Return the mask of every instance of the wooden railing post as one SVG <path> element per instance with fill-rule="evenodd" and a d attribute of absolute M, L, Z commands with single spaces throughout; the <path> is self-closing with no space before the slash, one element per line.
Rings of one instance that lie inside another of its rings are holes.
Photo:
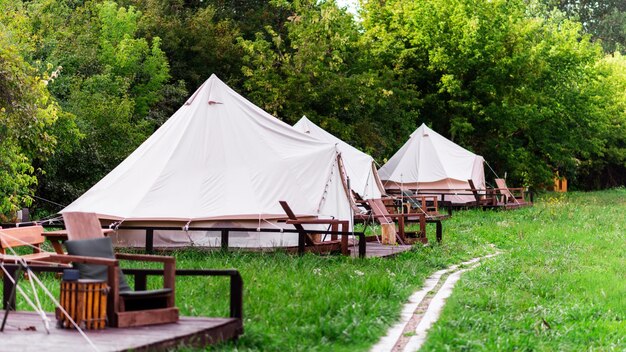
<path fill-rule="evenodd" d="M 305 241 L 306 233 L 298 232 L 298 253 L 299 255 L 303 255 L 305 252 Z"/>
<path fill-rule="evenodd" d="M 139 291 L 146 290 L 147 284 L 147 275 L 142 273 L 138 273 L 134 275 L 134 290 Z"/>
<path fill-rule="evenodd" d="M 15 293 L 13 281 L 16 282 L 17 277 L 16 272 L 19 268 L 16 266 L 4 266 L 9 275 L 3 275 L 3 310 L 15 310 L 16 305 L 15 302 Z"/>
<path fill-rule="evenodd" d="M 243 317 L 243 281 L 238 271 L 236 273 L 230 276 L 231 280 L 230 287 L 230 317 L 242 319 Z"/>
<path fill-rule="evenodd" d="M 146 228 L 145 249 L 146 253 L 151 254 L 153 253 L 154 247 L 154 231 L 152 228 L 148 228 L 147 230 Z"/>
<path fill-rule="evenodd" d="M 229 247 L 229 231 L 225 229 L 224 228 L 221 232 L 221 250 L 225 252 L 227 252 Z"/>
<path fill-rule="evenodd" d="M 365 258 L 366 256 L 366 242 L 365 235 L 364 233 L 360 233 L 358 234 L 359 240 L 359 258 Z"/>

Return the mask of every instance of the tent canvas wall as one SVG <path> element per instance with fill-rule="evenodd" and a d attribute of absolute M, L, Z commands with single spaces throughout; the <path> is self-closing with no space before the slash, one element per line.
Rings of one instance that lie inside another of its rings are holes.
<path fill-rule="evenodd" d="M 123 226 L 165 224 L 171 226 L 260 228 L 264 227 L 291 226 L 276 221 L 287 217 L 277 201 L 286 200 L 298 215 L 328 217 L 350 221 L 350 202 L 338 166 L 340 157 L 335 146 L 301 133 L 267 113 L 241 96 L 216 77 L 212 75 L 171 118 L 119 165 L 95 185 L 61 212 L 80 211 L 97 213 L 100 219 L 106 221 L 123 221 Z M 261 247 L 297 244 L 297 237 L 292 234 L 243 233 L 230 243 L 234 245 Z M 189 243 L 189 234 L 206 243 L 210 238 L 196 232 L 156 234 L 155 245 L 172 246 Z M 124 236 L 120 230 L 118 240 L 127 245 L 141 245 L 143 240 L 130 235 Z"/>
<path fill-rule="evenodd" d="M 470 193 L 468 192 L 456 192 L 452 190 L 468 189 L 469 185 L 467 180 L 472 179 L 477 189 L 485 189 L 485 180 L 483 164 L 484 160 L 481 156 L 475 154 L 463 148 L 422 124 L 417 130 L 412 133 L 408 141 L 389 160 L 379 171 L 380 177 L 386 189 L 393 189 L 406 188 L 424 190 L 448 190 L 445 199 L 454 203 L 463 203 L 475 200 L 472 195 L 455 195 L 455 193 Z"/>
<path fill-rule="evenodd" d="M 325 141 L 336 145 L 341 154 L 347 175 L 350 181 L 350 188 L 364 199 L 372 199 L 381 198 L 381 194 L 385 192 L 378 175 L 373 158 L 369 155 L 357 149 L 326 131 L 312 122 L 304 115 L 293 127 L 302 132 L 308 134 L 321 141 Z"/>

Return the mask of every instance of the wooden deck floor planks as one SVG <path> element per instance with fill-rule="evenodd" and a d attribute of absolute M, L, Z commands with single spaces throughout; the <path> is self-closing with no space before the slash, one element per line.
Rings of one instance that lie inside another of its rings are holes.
<path fill-rule="evenodd" d="M 237 337 L 242 331 L 241 320 L 228 318 L 182 317 L 177 323 L 122 329 L 109 328 L 96 331 L 85 331 L 99 351 L 120 351 L 165 350 L 181 344 L 197 346 L 204 346 Z M 93 350 L 85 339 L 75 330 L 56 328 L 56 321 L 53 315 L 49 315 L 51 322 L 51 329 L 50 334 L 46 334 L 40 317 L 35 312 L 10 312 L 4 332 L 0 333 L 0 350 L 5 351 L 61 352 L 72 351 L 88 351 Z"/>

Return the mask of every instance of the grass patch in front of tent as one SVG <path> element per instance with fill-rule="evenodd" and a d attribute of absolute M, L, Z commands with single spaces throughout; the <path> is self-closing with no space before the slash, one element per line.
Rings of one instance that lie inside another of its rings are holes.
<path fill-rule="evenodd" d="M 624 330 L 624 263 L 624 239 L 626 190 L 548 196 L 534 207 L 509 212 L 473 210 L 458 212 L 444 224 L 443 244 L 421 247 L 393 258 L 361 260 L 337 256 L 307 255 L 300 257 L 283 253 L 209 252 L 198 250 L 174 251 L 178 268 L 237 268 L 244 279 L 244 333 L 237 343 L 226 343 L 212 348 L 218 350 L 321 351 L 350 351 L 367 350 L 398 320 L 401 307 L 412 292 L 422 286 L 424 279 L 434 271 L 471 258 L 502 250 L 504 254 L 488 261 L 463 277 L 445 309 L 442 319 L 434 328 L 425 348 L 431 350 L 452 349 L 586 349 L 588 345 L 604 349 L 623 349 L 624 339 L 617 333 Z M 228 278 L 182 277 L 177 279 L 177 304 L 183 315 L 206 316 L 228 316 Z M 49 286 L 58 291 L 58 282 L 52 277 L 46 277 Z M 434 226 L 429 225 L 429 237 L 434 244 Z M 23 300 L 18 300 L 19 309 L 28 310 Z M 149 281 L 151 286 L 158 286 L 157 279 Z M 541 319 L 545 319 L 550 329 L 545 327 Z"/>
<path fill-rule="evenodd" d="M 349 351 L 367 349 L 398 319 L 400 308 L 409 296 L 431 272 L 457 261 L 447 257 L 443 248 L 437 246 L 404 253 L 393 259 L 372 259 L 362 260 L 336 256 L 324 257 L 309 254 L 299 257 L 282 253 L 266 254 L 251 253 L 223 254 L 213 253 L 209 255 L 198 251 L 187 251 L 176 254 L 179 267 L 214 268 L 237 268 L 243 276 L 245 288 L 244 304 L 245 332 L 237 344 L 237 349 L 298 351 L 296 350 Z M 178 282 L 178 304 L 184 314 L 199 315 L 228 315 L 228 279 L 202 279 L 180 278 Z M 487 252 L 492 248 L 484 247 L 481 252 Z M 222 347 L 229 349 L 235 345 L 228 344 Z"/>
<path fill-rule="evenodd" d="M 323 256 L 308 254 L 301 257 L 281 252 L 267 253 L 206 251 L 194 249 L 179 250 L 170 254 L 177 256 L 177 268 L 237 268 L 244 279 L 244 323 L 245 333 L 236 344 L 227 343 L 215 348 L 220 349 L 297 351 L 301 350 L 340 351 L 367 350 L 399 317 L 400 309 L 410 294 L 421 285 L 426 277 L 434 271 L 469 258 L 494 251 L 487 243 L 478 244 L 476 236 L 448 236 L 448 228 L 461 218 L 444 224 L 444 244 L 417 248 L 389 259 L 374 258 L 365 260 L 339 256 Z M 176 301 L 182 315 L 227 317 L 229 313 L 229 279 L 208 277 L 178 277 Z M 58 282 L 53 275 L 41 274 L 48 286 L 58 296 Z M 153 263 L 131 264 L 123 261 L 123 267 L 159 267 Z M 151 289 L 159 287 L 159 278 L 151 277 L 148 283 Z M 18 310 L 30 310 L 24 300 L 18 299 Z M 435 243 L 433 226 L 429 226 L 431 243 Z M 53 311 L 52 303 L 46 302 L 46 310 Z"/>

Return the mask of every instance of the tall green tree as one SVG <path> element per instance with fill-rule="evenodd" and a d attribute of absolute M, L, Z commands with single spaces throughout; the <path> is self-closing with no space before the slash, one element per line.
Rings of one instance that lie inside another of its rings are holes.
<path fill-rule="evenodd" d="M 594 76 L 592 81 L 584 88 L 589 99 L 586 103 L 585 110 L 592 118 L 595 128 L 599 128 L 599 134 L 603 137 L 604 148 L 585 159 L 579 160 L 580 166 L 579 179 L 584 189 L 595 189 L 620 186 L 626 185 L 626 94 L 626 58 L 618 53 L 614 55 L 608 55 L 596 63 L 593 68 Z"/>
<path fill-rule="evenodd" d="M 244 87 L 249 98 L 269 112 L 289 123 L 297 121 L 302 115 L 306 115 L 331 133 L 379 157 L 389 153 L 397 147 L 396 137 L 404 132 L 408 132 L 411 125 L 403 122 L 415 118 L 416 100 L 406 97 L 389 70 L 383 69 L 376 71 L 370 70 L 369 43 L 360 40 L 360 27 L 350 14 L 338 8 L 334 1 L 301 1 L 286 5 L 290 12 L 284 23 L 285 35 L 268 26 L 252 40 L 241 38 L 239 42 L 245 53 L 243 60 Z"/>
<path fill-rule="evenodd" d="M 381 63 L 414 84 L 416 91 L 422 93 L 423 103 L 420 113 L 423 119 L 445 135 L 474 151 L 483 154 L 501 176 L 506 172 L 516 182 L 528 185 L 548 185 L 555 170 L 573 179 L 579 173 L 583 163 L 602 153 L 607 145 L 606 128 L 611 118 L 594 99 L 592 87 L 596 79 L 595 62 L 602 58 L 601 49 L 582 34 L 581 25 L 563 18 L 530 16 L 526 1 L 442 0 L 365 2 L 363 16 L 366 36 L 374 43 L 376 55 L 385 59 Z"/>
<path fill-rule="evenodd" d="M 602 46 L 606 52 L 611 53 L 618 51 L 626 53 L 626 2 L 622 0 L 605 0 L 601 1 L 593 0 L 543 0 L 548 9 L 557 8 L 564 13 L 570 18 L 581 22 L 585 31 L 592 35 L 592 39 L 601 41 Z"/>
<path fill-rule="evenodd" d="M 19 3 L 0 0 L 0 220 L 11 220 L 16 210 L 22 207 L 31 205 L 33 193 L 38 181 L 38 173 L 42 173 L 34 165 L 47 159 L 60 147 L 64 146 L 64 140 L 58 141 L 59 134 L 67 139 L 77 138 L 77 133 L 72 115 L 63 112 L 48 91 L 47 86 L 53 79 L 49 72 L 41 73 L 23 58 L 29 56 L 34 47 L 30 37 L 30 22 Z"/>
<path fill-rule="evenodd" d="M 239 67 L 241 52 L 236 45 L 236 38 L 239 34 L 236 23 L 228 17 L 218 15 L 218 10 L 209 2 L 198 2 L 178 0 L 171 1 L 161 0 L 134 0 L 126 2 L 135 6 L 143 12 L 138 21 L 138 35 L 149 39 L 158 37 L 162 39 L 161 46 L 170 63 L 172 77 L 186 87 L 188 91 L 193 91 L 201 85 L 213 72 L 224 79 L 232 79 L 234 72 L 239 72 Z M 175 103 L 179 106 L 184 102 L 185 96 Z"/>
<path fill-rule="evenodd" d="M 161 47 L 161 40 L 157 36 L 149 40 L 137 35 L 141 12 L 132 7 L 122 7 L 111 1 L 70 2 L 47 0 L 37 0 L 28 3 L 28 14 L 33 22 L 33 34 L 40 39 L 35 59 L 62 67 L 61 75 L 48 87 L 64 109 L 76 115 L 78 127 L 85 136 L 74 147 L 57 154 L 41 167 L 48 172 L 40 186 L 40 192 L 45 197 L 59 203 L 67 203 L 79 196 L 119 163 L 150 135 L 162 120 L 162 115 L 152 112 L 173 90 L 176 97 L 186 94 L 183 88 L 168 84 L 170 77 L 168 61 Z"/>

